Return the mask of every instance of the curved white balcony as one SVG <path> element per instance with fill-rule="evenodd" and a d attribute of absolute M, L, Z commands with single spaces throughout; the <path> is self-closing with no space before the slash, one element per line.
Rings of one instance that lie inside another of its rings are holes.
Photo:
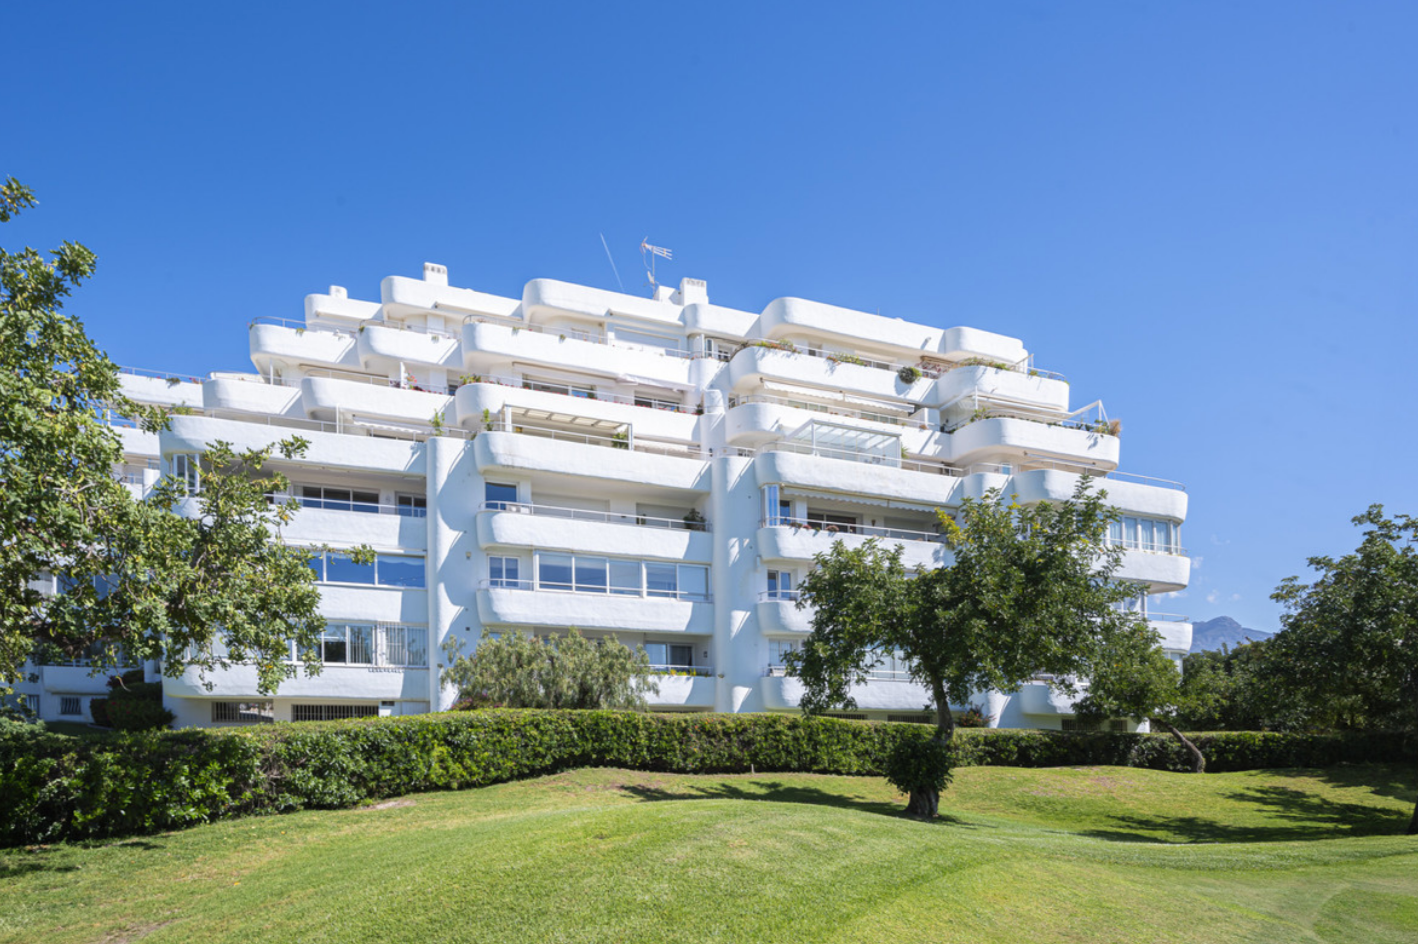
<path fill-rule="evenodd" d="M 448 395 L 390 386 L 388 381 L 377 379 L 367 381 L 315 376 L 307 376 L 301 380 L 302 401 L 308 416 L 323 420 L 334 420 L 337 413 L 345 417 L 365 417 L 382 418 L 414 424 L 427 424 L 435 414 L 441 414 L 450 426 L 455 422 L 454 399 Z"/>
<path fill-rule="evenodd" d="M 825 357 L 761 346 L 750 345 L 737 352 L 729 362 L 729 376 L 733 390 L 748 394 L 765 382 L 781 381 L 797 385 L 835 391 L 849 391 L 883 399 L 919 402 L 928 394 L 935 381 L 923 376 L 910 384 L 904 383 L 895 371 L 829 359 Z"/>
<path fill-rule="evenodd" d="M 501 509 L 485 508 L 477 515 L 477 532 L 480 547 L 531 547 L 549 550 L 565 550 L 581 553 L 707 563 L 712 561 L 712 541 L 709 532 L 686 530 L 683 523 L 667 519 L 648 519 L 638 516 L 520 504 L 514 504 Z"/>
<path fill-rule="evenodd" d="M 647 702 L 652 708 L 667 709 L 681 709 L 708 710 L 713 709 L 717 682 L 716 678 L 704 676 L 666 675 L 656 675 L 652 678 L 658 686 L 658 694 L 647 694 Z"/>
<path fill-rule="evenodd" d="M 1193 625 L 1183 617 L 1164 614 L 1148 614 L 1148 626 L 1159 634 L 1161 647 L 1165 650 L 1185 653 L 1190 651 L 1193 634 Z"/>
<path fill-rule="evenodd" d="M 771 595 L 767 593 L 761 594 L 755 610 L 759 631 L 764 634 L 804 634 L 812 632 L 812 612 L 808 609 L 799 609 L 796 604 L 796 592 L 785 594 Z"/>
<path fill-rule="evenodd" d="M 471 430 L 481 429 L 485 424 L 484 415 L 496 419 L 506 405 L 516 409 L 520 415 L 542 416 L 542 421 L 573 425 L 578 421 L 594 420 L 612 430 L 621 426 L 631 426 L 638 436 L 692 442 L 698 439 L 699 416 L 687 409 L 662 409 L 625 402 L 628 398 L 608 395 L 591 398 L 522 388 L 519 382 L 486 380 L 460 386 L 456 393 L 457 413 L 464 427 Z"/>
<path fill-rule="evenodd" d="M 359 358 L 354 331 L 306 328 L 296 325 L 268 322 L 259 319 L 249 327 L 249 341 L 251 357 L 259 364 L 275 360 L 291 364 L 314 364 L 355 368 L 359 367 Z"/>
<path fill-rule="evenodd" d="M 759 485 L 784 484 L 853 496 L 866 496 L 943 507 L 955 504 L 963 479 L 943 466 L 902 460 L 903 467 L 788 451 L 790 444 L 770 444 L 769 451 L 760 452 L 753 461 Z"/>
<path fill-rule="evenodd" d="M 953 464 L 966 465 L 977 462 L 1006 462 L 1031 456 L 1055 457 L 1087 463 L 1106 470 L 1116 468 L 1119 456 L 1119 441 L 1117 436 L 1011 417 L 995 417 L 975 421 L 957 429 L 951 434 L 950 457 Z"/>
<path fill-rule="evenodd" d="M 573 438 L 548 438 L 544 436 L 496 431 L 479 433 L 474 442 L 474 455 L 480 473 L 490 470 L 514 470 L 554 472 L 582 477 L 704 492 L 710 491 L 711 482 L 707 461 L 701 457 L 658 454 L 649 450 L 660 448 L 652 444 L 636 443 L 634 448 L 606 448 L 613 445 L 612 440 L 590 442 Z"/>
<path fill-rule="evenodd" d="M 1098 471 L 1094 489 L 1107 491 L 1107 504 L 1135 514 L 1183 521 L 1187 515 L 1188 495 L 1178 484 L 1140 476 L 1130 477 L 1123 473 Z M 1028 469 L 1013 473 L 1010 489 L 1025 504 L 1041 501 L 1059 502 L 1071 498 L 1084 469 Z"/>
<path fill-rule="evenodd" d="M 425 517 L 413 517 L 407 513 L 413 509 L 386 506 L 368 506 L 370 511 L 347 511 L 308 507 L 301 508 L 281 531 L 285 540 L 291 544 L 310 545 L 330 544 L 338 546 L 355 546 L 366 544 L 377 548 L 422 550 L 427 547 L 428 522 Z"/>
<path fill-rule="evenodd" d="M 424 474 L 424 448 L 422 443 L 361 435 L 345 435 L 334 432 L 335 426 L 314 421 L 252 415 L 233 414 L 224 418 L 198 415 L 177 415 L 170 417 L 170 427 L 158 436 L 161 453 L 165 455 L 181 452 L 204 452 L 211 441 L 224 440 L 237 449 L 261 449 L 298 434 L 310 443 L 303 457 L 294 461 L 336 469 Z"/>
<path fill-rule="evenodd" d="M 883 711 L 920 712 L 933 702 L 926 687 L 910 680 L 872 679 L 865 684 L 850 686 L 849 693 L 856 702 L 856 711 Z M 770 710 L 796 709 L 800 706 L 803 690 L 802 682 L 796 678 L 771 672 L 762 678 L 760 683 L 764 706 Z"/>
<path fill-rule="evenodd" d="M 614 318 L 617 314 L 658 322 L 663 325 L 680 326 L 680 307 L 672 303 L 598 289 L 551 279 L 534 279 L 525 284 L 522 296 L 522 308 L 528 320 L 534 322 L 568 315 L 597 320 Z"/>
<path fill-rule="evenodd" d="M 407 328 L 401 325 L 370 322 L 362 326 L 358 334 L 357 344 L 360 361 L 367 367 L 378 365 L 417 364 L 460 371 L 462 361 L 458 338 L 426 330 Z"/>
<path fill-rule="evenodd" d="M 817 554 L 829 552 L 838 539 L 849 548 L 858 548 L 873 538 L 885 548 L 899 543 L 904 549 L 902 562 L 909 569 L 941 567 L 948 559 L 947 549 L 934 535 L 899 531 L 894 529 L 863 527 L 858 528 L 859 533 L 842 530 L 831 530 L 831 526 L 820 529 L 807 524 L 764 526 L 757 531 L 757 554 L 765 560 L 812 561 Z"/>
<path fill-rule="evenodd" d="M 381 281 L 381 298 L 386 317 L 398 319 L 431 311 L 444 311 L 459 318 L 471 313 L 508 317 L 515 313 L 519 305 L 518 300 L 425 280 L 400 276 L 389 276 Z"/>
<path fill-rule="evenodd" d="M 1020 711 L 1028 715 L 1073 715 L 1075 703 L 1080 696 L 1070 696 L 1057 692 L 1044 681 L 1033 681 L 1021 686 L 1016 695 Z"/>
<path fill-rule="evenodd" d="M 688 387 L 690 361 L 687 350 L 676 356 L 645 348 L 608 344 L 604 337 L 531 325 L 519 326 L 473 320 L 463 326 L 463 351 L 465 367 L 469 373 L 504 374 L 512 372 L 512 363 L 537 365 L 552 369 L 571 369 L 608 378 L 638 378 L 673 389 Z"/>
<path fill-rule="evenodd" d="M 283 415 L 304 415 L 300 389 L 296 387 L 269 383 L 255 374 L 214 374 L 202 386 L 202 404 L 205 409 Z"/>
<path fill-rule="evenodd" d="M 483 625 L 514 625 L 553 628 L 575 627 L 579 629 L 709 635 L 713 632 L 713 604 L 705 602 L 691 602 L 677 599 L 489 587 L 477 591 L 478 616 Z"/>
<path fill-rule="evenodd" d="M 430 700 L 431 669 L 424 667 L 355 666 L 327 664 L 318 676 L 306 677 L 302 668 L 296 677 L 282 681 L 273 696 L 283 698 L 298 697 L 302 698 L 378 700 Z M 204 680 L 199 669 L 190 667 L 177 677 L 164 677 L 163 682 L 164 696 L 181 698 L 261 700 L 273 697 L 259 694 L 256 667 L 249 665 L 233 665 L 228 669 L 209 672 Z"/>
<path fill-rule="evenodd" d="M 139 403 L 167 406 L 200 406 L 203 401 L 202 379 L 183 375 L 171 375 L 156 371 L 139 368 L 121 367 L 118 372 L 122 393 Z"/>
<path fill-rule="evenodd" d="M 57 694 L 106 696 L 109 691 L 107 684 L 110 677 L 124 670 L 116 668 L 105 669 L 94 675 L 92 667 L 75 665 L 43 665 L 38 667 L 39 683 L 44 692 Z"/>
<path fill-rule="evenodd" d="M 981 365 L 956 367 L 944 373 L 936 382 L 925 402 L 933 404 L 945 404 L 975 393 L 986 398 L 991 397 L 1025 403 L 1047 410 L 1068 411 L 1070 388 L 1065 381 L 1030 373 L 1028 369 L 1007 370 Z"/>
<path fill-rule="evenodd" d="M 1146 583 L 1152 593 L 1168 592 L 1184 589 L 1189 582 L 1190 560 L 1183 552 L 1173 554 L 1130 549 L 1125 551 L 1117 576 L 1121 579 Z"/>

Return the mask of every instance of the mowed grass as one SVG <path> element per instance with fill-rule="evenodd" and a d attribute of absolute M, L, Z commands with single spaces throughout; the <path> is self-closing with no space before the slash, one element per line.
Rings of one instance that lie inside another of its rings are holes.
<path fill-rule="evenodd" d="M 1418 839 L 1401 835 L 1412 809 L 1414 772 L 1397 766 L 1323 771 L 1272 771 L 1196 776 L 1124 768 L 962 769 L 942 802 L 943 821 L 923 824 L 898 815 L 902 798 L 881 780 L 804 775 L 688 776 L 593 769 L 467 792 L 418 795 L 361 809 L 250 819 L 127 841 L 0 852 L 0 942 L 419 942 L 1029 942 L 1418 942 Z"/>

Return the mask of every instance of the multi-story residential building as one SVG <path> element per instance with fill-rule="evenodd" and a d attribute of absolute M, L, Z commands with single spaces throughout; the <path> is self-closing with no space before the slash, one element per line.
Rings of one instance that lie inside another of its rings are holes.
<path fill-rule="evenodd" d="M 449 708 L 456 694 L 438 685 L 449 639 L 471 650 L 482 635 L 506 632 L 613 634 L 625 644 L 644 645 L 661 674 L 652 706 L 665 711 L 794 711 L 801 691 L 781 660 L 810 630 L 810 614 L 796 607 L 796 583 L 833 540 L 899 542 L 909 565 L 925 569 L 945 562 L 936 513 L 997 486 L 1027 502 L 1068 498 L 1081 474 L 1097 475 L 1125 516 L 1112 538 L 1127 547 L 1123 574 L 1158 594 L 1186 587 L 1190 564 L 1179 543 L 1188 496 L 1176 483 L 1119 473 L 1119 437 L 1098 403 L 1073 409 L 1066 380 L 1038 368 L 1019 340 L 970 327 L 942 329 L 795 298 L 778 298 L 756 314 L 711 304 L 704 282 L 689 279 L 648 299 L 540 278 L 513 299 L 450 286 L 445 268 L 429 264 L 421 279 L 387 277 L 377 301 L 352 300 L 340 286 L 306 298 L 302 322 L 258 318 L 248 326 L 253 373 L 213 373 L 204 379 L 128 370 L 124 387 L 136 401 L 182 407 L 159 436 L 119 424 L 129 458 L 121 474 L 140 493 L 168 472 L 201 489 L 197 460 L 208 442 L 260 447 L 296 433 L 311 443 L 303 458 L 281 464 L 303 509 L 283 535 L 291 543 L 334 548 L 316 560 L 326 618 L 323 674 L 289 680 L 272 699 L 257 693 L 254 672 L 238 666 L 203 680 L 194 669 L 164 681 L 166 703 L 182 726 L 425 712 Z M 870 681 L 854 692 L 858 717 L 922 721 L 929 698 L 887 655 Z M 981 693 L 976 703 L 1001 726 L 1069 727 L 1072 707 L 1040 680 L 1011 695 Z M 45 718 L 86 715 L 85 700 L 103 689 L 82 666 L 42 666 L 32 694 Z M 1176 659 L 1189 648 L 1191 628 L 1182 618 L 1147 612 Z M 362 544 L 379 552 L 374 565 L 360 565 L 338 551 Z"/>

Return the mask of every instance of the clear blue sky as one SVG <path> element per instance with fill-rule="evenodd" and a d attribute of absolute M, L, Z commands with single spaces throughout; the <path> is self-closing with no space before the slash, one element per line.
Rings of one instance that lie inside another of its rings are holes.
<path fill-rule="evenodd" d="M 385 274 L 418 275 L 425 260 L 448 264 L 453 283 L 514 296 L 534 276 L 615 287 L 598 235 L 604 232 L 629 289 L 641 284 L 636 244 L 645 236 L 677 253 L 661 275 L 707 278 L 712 301 L 754 311 L 776 296 L 795 295 L 943 326 L 970 324 L 1023 338 L 1041 366 L 1068 374 L 1078 406 L 1099 397 L 1123 424 L 1123 469 L 1185 481 L 1192 500 L 1184 537 L 1197 562 L 1190 591 L 1168 607 L 1201 619 L 1227 613 L 1260 630 L 1277 628 L 1269 591 L 1311 554 L 1350 550 L 1358 536 L 1347 520 L 1373 502 L 1418 514 L 1415 355 L 1418 267 L 1418 3 L 1045 3 L 1002 4 L 382 4 L 10 4 L 5 11 L 0 169 L 35 187 L 43 206 L 0 230 L 2 246 L 81 240 L 99 253 L 99 273 L 70 303 L 119 364 L 188 372 L 249 367 L 245 323 L 257 315 L 300 317 L 303 295 L 335 283 L 372 298 Z"/>

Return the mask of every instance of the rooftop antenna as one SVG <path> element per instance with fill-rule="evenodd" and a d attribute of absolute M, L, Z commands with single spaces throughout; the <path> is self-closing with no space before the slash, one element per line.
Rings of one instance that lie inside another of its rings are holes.
<path fill-rule="evenodd" d="M 647 280 L 652 289 L 652 297 L 658 284 L 655 275 L 655 264 L 656 257 L 663 257 L 669 261 L 673 260 L 672 250 L 649 244 L 647 236 L 640 245 L 642 260 L 646 268 Z"/>
<path fill-rule="evenodd" d="M 618 271 L 603 234 L 599 234 L 608 259 L 611 265 L 621 292 L 624 292 L 623 283 L 618 273 Z"/>

